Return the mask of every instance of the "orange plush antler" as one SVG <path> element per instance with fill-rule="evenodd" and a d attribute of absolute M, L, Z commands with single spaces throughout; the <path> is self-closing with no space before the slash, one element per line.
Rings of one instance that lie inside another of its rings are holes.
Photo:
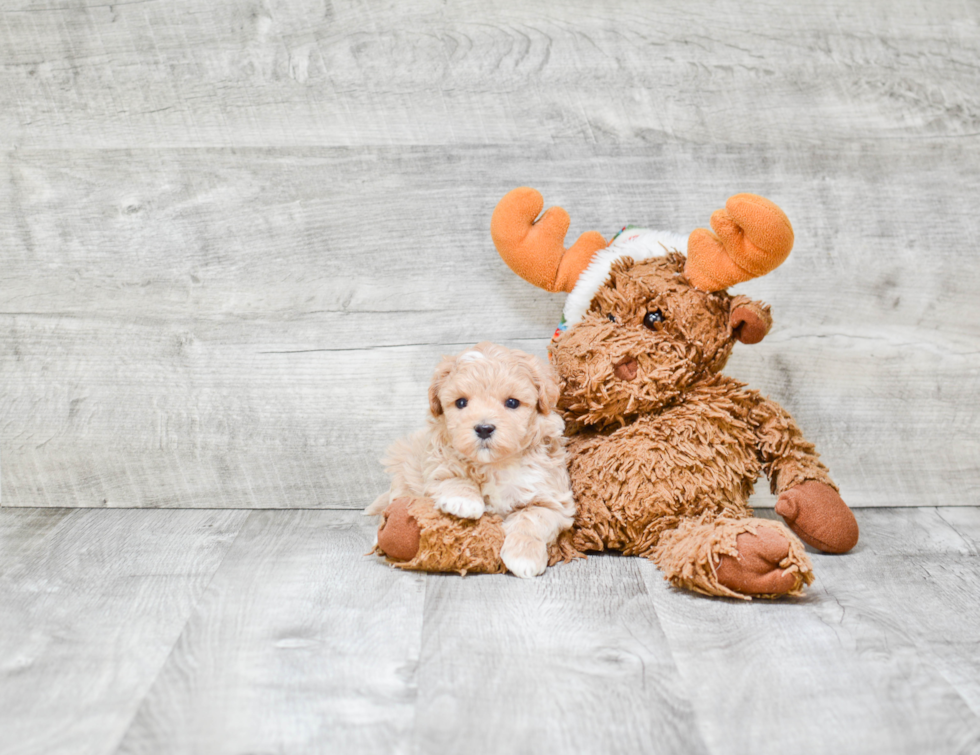
<path fill-rule="evenodd" d="M 740 282 L 764 275 L 779 266 L 788 256 L 793 246 L 794 234 L 789 220 L 779 207 L 765 198 L 752 194 L 738 194 L 729 198 L 724 209 L 712 214 L 711 225 L 718 236 L 705 229 L 696 229 L 689 237 L 685 274 L 694 286 L 705 291 L 718 291 Z"/>
<path fill-rule="evenodd" d="M 568 250 L 564 246 L 564 239 L 570 224 L 570 217 L 561 207 L 551 207 L 535 222 L 544 205 L 542 195 L 532 188 L 522 187 L 511 191 L 502 198 L 495 209 L 491 221 L 491 235 L 499 254 L 512 270 L 530 283 L 552 292 L 571 292 L 580 274 L 588 265 L 595 253 L 607 245 L 602 235 L 595 231 L 585 232 Z"/>

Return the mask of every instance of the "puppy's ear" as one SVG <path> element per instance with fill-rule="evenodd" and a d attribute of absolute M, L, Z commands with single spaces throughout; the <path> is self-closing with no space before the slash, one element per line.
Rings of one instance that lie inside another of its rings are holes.
<path fill-rule="evenodd" d="M 772 319 L 769 306 L 761 302 L 752 300 L 747 297 L 739 295 L 732 298 L 730 310 L 729 326 L 733 337 L 745 344 L 757 344 L 768 334 L 772 324 Z"/>
<path fill-rule="evenodd" d="M 538 395 L 536 407 L 541 414 L 548 415 L 553 411 L 557 403 L 559 395 L 559 386 L 553 369 L 550 365 L 531 355 L 526 355 L 524 361 L 531 373 Z"/>
<path fill-rule="evenodd" d="M 438 395 L 444 383 L 454 368 L 456 361 L 455 357 L 443 357 L 443 359 L 436 368 L 431 381 L 428 394 L 429 398 L 430 410 L 434 417 L 440 417 L 443 413 L 443 409 Z"/>

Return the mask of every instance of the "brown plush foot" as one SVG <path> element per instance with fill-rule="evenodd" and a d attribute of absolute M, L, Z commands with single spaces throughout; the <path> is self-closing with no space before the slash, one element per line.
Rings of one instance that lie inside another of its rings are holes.
<path fill-rule="evenodd" d="M 783 492 L 778 499 L 775 509 L 778 514 L 783 517 L 790 529 L 809 545 L 824 552 L 837 554 L 849 551 L 856 545 L 859 537 L 858 525 L 852 512 L 834 489 L 822 482 L 808 481 Z"/>
<path fill-rule="evenodd" d="M 780 568 L 779 564 L 789 556 L 790 543 L 785 536 L 769 527 L 759 527 L 756 534 L 744 532 L 737 536 L 738 557 L 724 555 L 720 557 L 716 571 L 719 582 L 733 591 L 748 595 L 782 595 L 790 592 L 799 586 L 800 577 L 798 573 Z"/>
<path fill-rule="evenodd" d="M 378 548 L 390 559 L 401 561 L 409 561 L 415 557 L 419 548 L 421 532 L 418 524 L 409 511 L 409 504 L 412 498 L 403 497 L 393 500 L 382 514 L 382 522 L 378 531 Z"/>

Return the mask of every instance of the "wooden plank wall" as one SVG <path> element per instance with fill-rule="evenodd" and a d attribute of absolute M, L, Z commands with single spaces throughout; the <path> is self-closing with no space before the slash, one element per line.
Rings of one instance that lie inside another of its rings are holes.
<path fill-rule="evenodd" d="M 424 421 L 427 379 L 439 355 L 487 338 L 543 354 L 562 302 L 516 278 L 495 255 L 487 230 L 494 202 L 513 185 L 531 184 L 572 213 L 572 234 L 593 228 L 608 234 L 626 222 L 690 231 L 737 190 L 768 194 L 785 208 L 797 227 L 797 250 L 778 272 L 739 288 L 772 303 L 777 326 L 763 345 L 738 348 L 728 370 L 785 404 L 821 451 L 854 506 L 976 505 L 980 486 L 980 277 L 974 248 L 980 235 L 980 6 L 972 2 L 812 3 L 477 2 L 167 1 L 120 3 L 10 0 L 0 8 L 0 502 L 3 506 L 361 508 L 386 484 L 377 461 L 387 443 Z"/>

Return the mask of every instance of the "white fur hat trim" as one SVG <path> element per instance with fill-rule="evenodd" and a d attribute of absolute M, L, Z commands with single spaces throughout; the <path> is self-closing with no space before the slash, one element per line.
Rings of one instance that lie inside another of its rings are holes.
<path fill-rule="evenodd" d="M 610 245 L 596 253 L 588 266 L 579 277 L 572 291 L 565 302 L 563 313 L 563 327 L 570 327 L 580 321 L 588 311 L 594 296 L 609 278 L 612 265 L 618 260 L 628 258 L 639 261 L 663 255 L 668 251 L 686 251 L 688 235 L 664 231 L 627 227 L 613 241 Z"/>

